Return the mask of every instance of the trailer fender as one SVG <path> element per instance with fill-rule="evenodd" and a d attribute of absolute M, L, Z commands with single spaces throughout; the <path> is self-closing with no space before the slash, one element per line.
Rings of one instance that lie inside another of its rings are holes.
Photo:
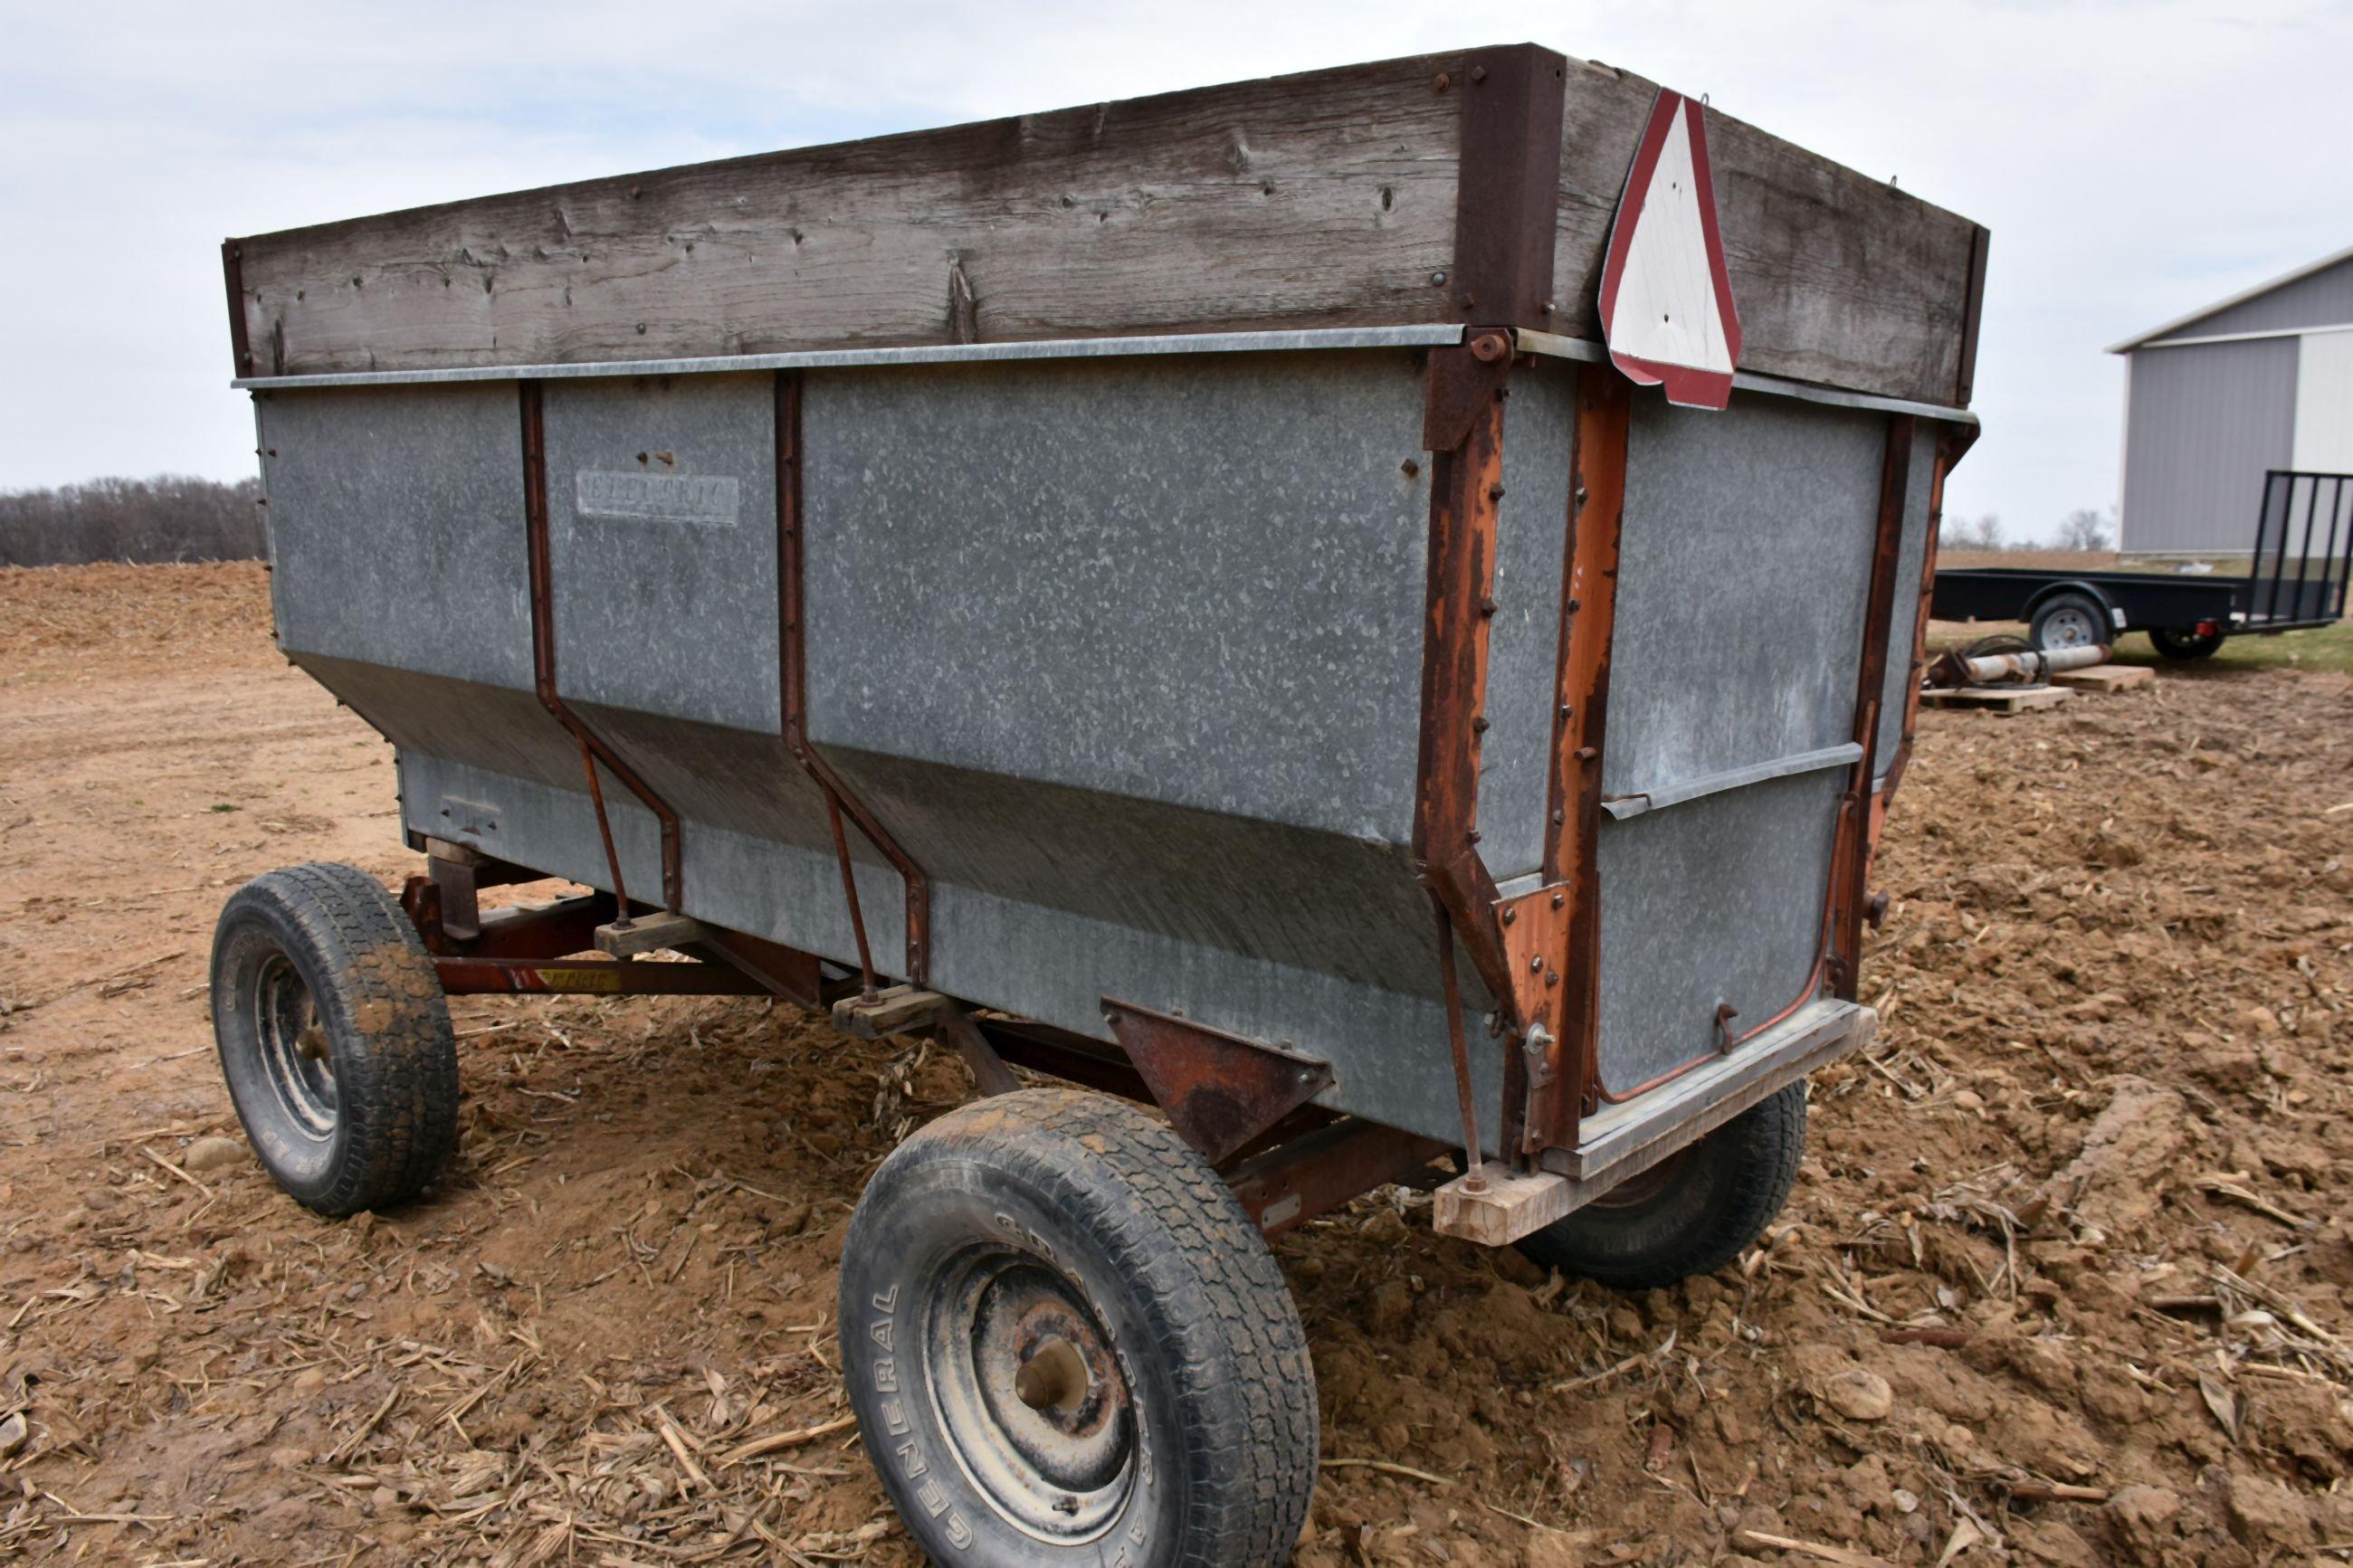
<path fill-rule="evenodd" d="M 2052 583 L 2041 588 L 2028 599 L 2021 608 L 2019 618 L 2030 624 L 2043 605 L 2060 595 L 2072 595 L 2088 598 L 2100 606 L 2115 631 L 2121 632 L 2126 628 L 2125 615 L 2107 593 L 2093 583 L 2080 579 L 2068 579 Z"/>

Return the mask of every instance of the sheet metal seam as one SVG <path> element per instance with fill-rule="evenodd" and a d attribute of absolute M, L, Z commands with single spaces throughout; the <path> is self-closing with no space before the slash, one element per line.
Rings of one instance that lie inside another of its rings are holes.
<path fill-rule="evenodd" d="M 927 984 L 929 963 L 929 884 L 926 875 L 871 811 L 849 788 L 807 735 L 806 615 L 803 600 L 807 543 L 801 479 L 803 386 L 797 372 L 777 371 L 773 390 L 778 546 L 777 559 L 782 731 L 788 748 L 826 797 L 866 991 L 873 992 L 873 973 L 850 859 L 839 818 L 845 812 L 869 842 L 901 876 L 904 896 L 905 974 L 917 986 Z"/>
<path fill-rule="evenodd" d="M 679 815 L 566 705 L 558 689 L 543 390 L 537 382 L 524 381 L 518 387 L 522 433 L 527 553 L 535 692 L 543 707 L 571 734 L 580 748 L 586 781 L 618 906 L 616 923 L 626 925 L 629 919 L 628 898 L 596 767 L 601 763 L 655 816 L 659 827 L 663 903 L 667 909 L 679 912 L 683 897 Z"/>
<path fill-rule="evenodd" d="M 1906 510 L 1916 423 L 1911 416 L 1898 416 L 1888 422 L 1872 575 L 1855 702 L 1855 739 L 1863 750 L 1843 799 L 1849 819 L 1842 823 L 1842 841 L 1832 863 L 1833 920 L 1828 974 L 1839 996 L 1852 1001 L 1857 994 L 1867 879 L 1875 842 L 1872 786 L 1874 777 L 1902 532 Z"/>

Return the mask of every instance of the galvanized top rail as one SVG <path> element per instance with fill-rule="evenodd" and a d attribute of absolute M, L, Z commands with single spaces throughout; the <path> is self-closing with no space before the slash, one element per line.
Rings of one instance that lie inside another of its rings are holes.
<path fill-rule="evenodd" d="M 1457 345 L 1470 330 L 1456 323 L 1375 327 L 1142 335 L 862 349 L 832 349 L 685 358 L 475 366 L 237 378 L 230 384 L 238 390 L 296 390 L 480 382 L 737 374 L 795 369 L 858 368 L 1178 354 L 1354 350 Z M 1967 409 L 1850 392 L 1746 372 L 1735 374 L 1735 388 L 1830 405 L 1912 415 L 1976 428 L 1978 417 Z M 1586 363 L 1607 363 L 1608 347 L 1599 342 L 1524 329 L 1513 333 L 1520 352 Z"/>
<path fill-rule="evenodd" d="M 459 367 L 239 378 L 231 384 L 241 390 L 264 390 L 515 380 L 704 374 L 802 369 L 856 368 L 1194 353 L 1366 349 L 1448 345 L 1461 342 L 1466 329 L 1457 323 L 1129 336 L 860 349 L 830 349 L 686 358 Z"/>

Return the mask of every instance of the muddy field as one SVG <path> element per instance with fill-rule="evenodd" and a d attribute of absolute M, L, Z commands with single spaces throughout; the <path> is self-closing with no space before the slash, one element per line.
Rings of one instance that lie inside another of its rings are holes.
<path fill-rule="evenodd" d="M 1894 901 L 1864 973 L 1886 1023 L 1873 1053 L 1815 1079 L 1810 1159 L 1782 1223 L 1737 1267 L 1675 1290 L 1624 1299 L 1431 1236 L 1426 1201 L 1377 1195 L 1279 1245 L 1311 1333 L 1324 1407 L 1325 1470 L 1299 1564 L 2221 1563 L 2339 1561 L 2353 1554 L 2353 679 L 2274 671 L 2165 673 L 2156 689 L 2013 718 L 1928 713 L 1875 881 Z M 310 858 L 403 876 L 388 749 L 271 652 L 258 567 L 0 572 L 0 1559 L 152 1564 L 912 1563 L 845 1419 L 831 1309 L 836 1250 L 863 1176 L 899 1136 L 971 1091 L 953 1059 L 841 1043 L 786 1006 L 738 1000 L 457 1004 L 467 1095 L 463 1153 L 433 1200 L 400 1213 L 327 1224 L 283 1199 L 238 1147 L 207 1026 L 204 960 L 219 901 L 249 875 Z"/>

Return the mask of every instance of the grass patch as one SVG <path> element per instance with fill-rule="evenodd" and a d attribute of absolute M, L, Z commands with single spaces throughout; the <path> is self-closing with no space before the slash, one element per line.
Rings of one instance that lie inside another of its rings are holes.
<path fill-rule="evenodd" d="M 2128 633 L 2114 653 L 2114 663 L 2148 665 L 2180 671 L 2201 668 L 2216 669 L 2290 668 L 2353 674 L 2353 622 L 2341 621 L 2331 626 L 2270 635 L 2231 636 L 2214 656 L 2193 666 L 2176 664 L 2158 657 L 2144 636 Z"/>

